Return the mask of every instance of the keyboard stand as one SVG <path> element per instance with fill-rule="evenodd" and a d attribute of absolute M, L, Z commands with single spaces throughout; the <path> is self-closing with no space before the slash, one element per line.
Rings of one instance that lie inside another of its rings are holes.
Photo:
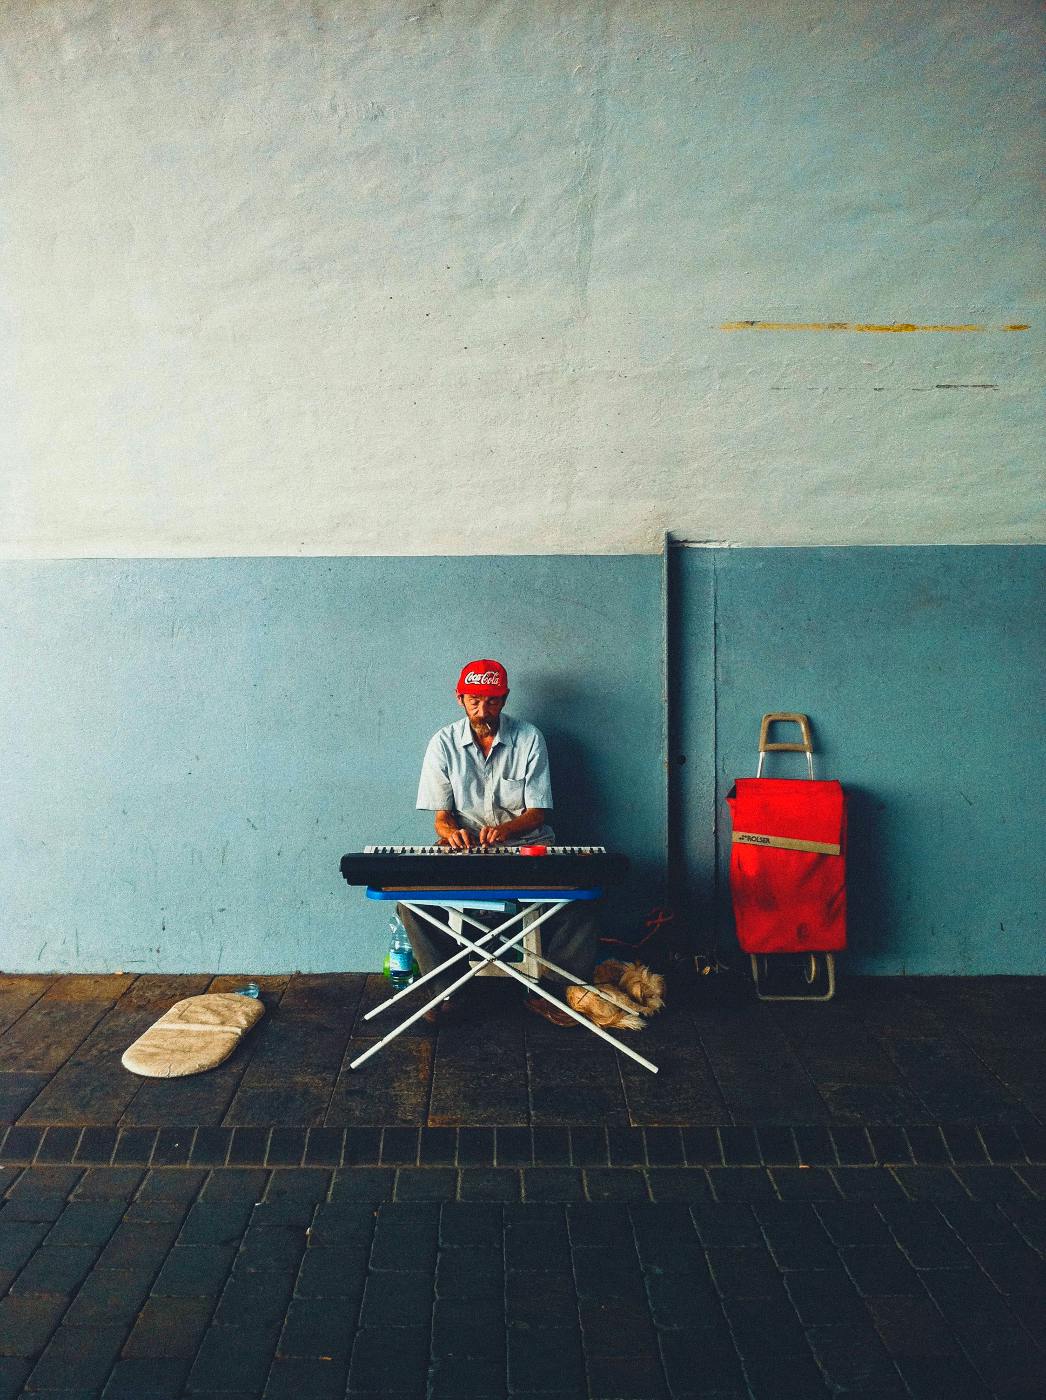
<path fill-rule="evenodd" d="M 373 1018 L 434 977 L 474 955 L 478 960 L 444 991 L 431 998 L 375 1044 L 350 1063 L 350 1069 L 356 1069 L 429 1011 L 461 988 L 488 964 L 497 964 L 497 970 L 513 978 L 573 1018 L 578 1023 L 654 1074 L 659 1068 L 547 990 L 534 978 L 528 977 L 503 956 L 571 901 L 598 899 L 601 889 L 533 890 L 529 889 L 466 891 L 423 889 L 366 889 L 369 899 L 398 901 L 462 946 L 436 967 L 365 1014 L 364 1020 Z M 483 907 L 503 911 L 506 902 L 524 906 L 490 930 L 467 910 Z M 533 960 L 572 983 L 602 996 L 599 988 L 576 977 L 541 955 L 532 954 Z M 442 921 L 431 911 L 436 907 L 458 912 L 461 924 L 479 931 L 474 940 Z M 540 913 L 532 906 L 542 906 Z"/>
<path fill-rule="evenodd" d="M 542 950 L 540 929 L 532 929 L 533 916 L 539 911 L 541 906 L 534 904 L 526 907 L 523 924 L 526 931 L 522 943 L 516 946 L 515 955 L 510 959 L 523 975 L 536 981 L 540 975 L 539 961 Z M 509 976 L 496 957 L 493 961 L 470 960 L 470 967 L 475 961 L 477 978 L 499 977 L 504 978 Z M 460 934 L 470 932 L 464 926 L 461 911 L 450 907 L 447 912 L 450 930 Z M 495 904 L 497 910 L 506 914 L 514 911 L 514 901 Z"/>

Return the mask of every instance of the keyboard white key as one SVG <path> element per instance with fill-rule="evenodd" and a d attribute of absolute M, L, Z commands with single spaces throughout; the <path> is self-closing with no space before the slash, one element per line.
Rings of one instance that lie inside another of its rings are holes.
<path fill-rule="evenodd" d="M 383 845 L 366 845 L 362 853 L 370 855 L 438 855 L 459 856 L 520 855 L 519 846 L 500 846 L 474 847 L 463 850 L 440 845 L 418 846 Z M 608 849 L 603 846 L 549 846 L 546 853 L 552 856 L 606 854 Z"/>

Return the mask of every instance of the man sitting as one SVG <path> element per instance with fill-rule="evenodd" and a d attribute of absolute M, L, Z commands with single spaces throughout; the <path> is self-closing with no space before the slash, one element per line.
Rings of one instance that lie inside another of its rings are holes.
<path fill-rule="evenodd" d="M 461 671 L 455 694 L 465 716 L 439 730 L 430 740 L 424 757 L 416 807 L 433 812 L 438 843 L 463 850 L 478 846 L 549 844 L 556 838 L 546 819 L 553 805 L 546 745 L 536 726 L 503 713 L 509 691 L 505 668 L 495 660 L 484 659 L 468 663 Z M 598 951 L 598 935 L 589 904 L 576 901 L 546 920 L 541 927 L 543 952 L 550 960 L 584 982 L 591 981 Z M 427 973 L 459 947 L 450 935 L 441 934 L 403 905 L 396 906 L 422 973 Z M 562 1028 L 576 1027 L 577 1021 L 541 997 L 530 994 L 524 1004 L 529 1011 Z M 453 1002 L 445 1000 L 425 1016 L 435 1022 L 454 1014 Z M 437 990 L 445 989 L 460 972 L 460 968 L 432 982 Z"/>

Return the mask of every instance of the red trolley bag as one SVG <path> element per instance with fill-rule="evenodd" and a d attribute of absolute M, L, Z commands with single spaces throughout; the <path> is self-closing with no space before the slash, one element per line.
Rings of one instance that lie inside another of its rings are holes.
<path fill-rule="evenodd" d="M 846 894 L 845 881 L 846 799 L 840 782 L 813 780 L 813 746 L 807 715 L 773 712 L 762 717 L 756 778 L 737 779 L 727 800 L 733 822 L 730 881 L 737 934 L 741 949 L 749 954 L 758 997 L 763 1000 L 829 1000 L 835 992 L 834 952 L 846 947 Z M 794 955 L 779 962 L 793 965 L 797 954 L 809 992 L 801 994 L 773 994 L 764 990 L 771 974 L 771 959 L 780 954 Z M 806 755 L 809 779 L 778 779 L 761 777 L 766 752 L 800 751 Z M 770 725 L 776 722 L 795 722 L 801 727 L 802 743 L 769 742 Z"/>

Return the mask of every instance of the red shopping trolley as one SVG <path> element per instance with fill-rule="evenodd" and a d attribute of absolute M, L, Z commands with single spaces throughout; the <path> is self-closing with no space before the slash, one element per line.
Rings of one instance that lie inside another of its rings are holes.
<path fill-rule="evenodd" d="M 761 1000 L 829 1000 L 835 992 L 834 953 L 846 947 L 846 798 L 839 781 L 814 780 L 812 743 L 808 716 L 794 713 L 769 713 L 762 717 L 756 778 L 737 779 L 727 800 L 733 822 L 730 881 L 738 940 L 743 951 L 749 954 L 757 993 Z M 805 752 L 809 779 L 763 778 L 765 754 L 782 751 Z M 764 989 L 779 980 L 772 968 L 799 964 L 808 992 L 772 992 Z M 770 725 L 786 722 L 799 724 L 803 742 L 769 742 Z"/>

